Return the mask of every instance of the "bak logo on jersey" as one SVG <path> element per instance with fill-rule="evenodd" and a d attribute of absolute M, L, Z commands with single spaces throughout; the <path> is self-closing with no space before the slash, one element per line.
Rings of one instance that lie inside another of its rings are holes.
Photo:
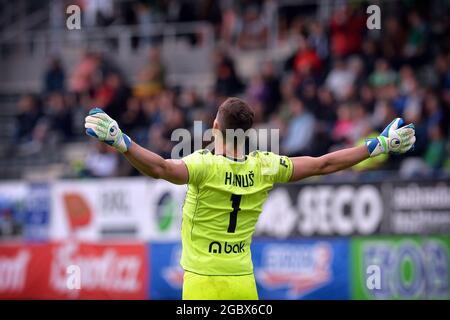
<path fill-rule="evenodd" d="M 232 172 L 225 172 L 225 185 L 230 185 L 242 187 L 250 187 L 254 185 L 254 175 L 253 171 L 250 171 L 246 174 L 235 174 Z"/>
<path fill-rule="evenodd" d="M 234 244 L 234 245 L 227 242 L 225 242 L 223 248 L 225 250 L 223 250 L 225 254 L 236 253 L 240 253 L 245 252 L 244 245 L 245 247 L 245 242 L 242 242 Z M 209 248 L 209 253 L 216 253 L 221 254 L 222 252 L 222 245 L 220 242 L 214 241 L 210 243 Z"/>

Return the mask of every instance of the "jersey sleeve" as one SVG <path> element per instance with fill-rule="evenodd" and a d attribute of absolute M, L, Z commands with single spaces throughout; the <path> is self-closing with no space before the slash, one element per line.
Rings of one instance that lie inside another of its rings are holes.
<path fill-rule="evenodd" d="M 270 177 L 273 183 L 285 183 L 290 181 L 293 171 L 293 165 L 291 160 L 289 157 L 280 155 L 270 152 L 264 152 L 262 155 L 262 174 Z"/>
<path fill-rule="evenodd" d="M 186 164 L 188 171 L 188 184 L 199 185 L 203 181 L 205 170 L 205 156 L 206 152 L 203 150 L 198 150 L 187 156 L 182 158 L 182 161 Z"/>

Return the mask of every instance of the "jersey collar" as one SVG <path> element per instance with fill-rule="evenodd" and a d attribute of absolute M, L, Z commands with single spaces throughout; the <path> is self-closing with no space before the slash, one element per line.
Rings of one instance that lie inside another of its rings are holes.
<path fill-rule="evenodd" d="M 222 154 L 216 154 L 215 151 L 216 150 L 213 150 L 211 151 L 213 155 L 216 155 L 221 156 L 226 158 L 232 161 L 237 162 L 245 162 L 247 159 L 247 155 L 246 155 L 242 158 L 236 158 L 232 157 Z"/>

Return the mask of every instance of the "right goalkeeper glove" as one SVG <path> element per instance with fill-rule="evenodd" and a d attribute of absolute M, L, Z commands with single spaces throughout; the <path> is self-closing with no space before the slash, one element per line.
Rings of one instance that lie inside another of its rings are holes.
<path fill-rule="evenodd" d="M 113 147 L 117 150 L 122 153 L 127 152 L 131 145 L 131 139 L 125 134 L 121 131 L 116 121 L 107 115 L 102 109 L 98 108 L 94 108 L 89 111 L 89 115 L 85 118 L 85 122 L 86 134 L 99 140 Z"/>
<path fill-rule="evenodd" d="M 404 123 L 404 120 L 401 118 L 396 118 L 389 124 L 377 138 L 367 139 L 366 144 L 370 157 L 373 157 L 383 153 L 385 154 L 390 153 L 398 154 L 407 152 L 412 148 L 416 140 L 415 133 L 415 129 L 413 124 L 411 124 L 401 127 Z"/>

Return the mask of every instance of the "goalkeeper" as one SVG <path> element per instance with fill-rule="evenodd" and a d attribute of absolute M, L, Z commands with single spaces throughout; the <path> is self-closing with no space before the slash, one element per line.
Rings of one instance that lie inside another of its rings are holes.
<path fill-rule="evenodd" d="M 245 155 L 243 139 L 229 139 L 230 133 L 244 132 L 252 127 L 254 114 L 251 108 L 243 101 L 237 98 L 229 98 L 219 106 L 213 125 L 214 139 L 214 150 L 199 150 L 179 160 L 165 159 L 133 142 L 127 135 L 120 130 L 118 124 L 99 108 L 92 109 L 85 120 L 86 133 L 108 144 L 121 152 L 132 165 L 145 175 L 158 179 L 163 179 L 176 184 L 188 184 L 188 190 L 183 208 L 182 231 L 182 250 L 181 265 L 184 270 L 183 299 L 258 299 L 251 257 L 250 246 L 256 223 L 269 192 L 275 183 L 293 182 L 311 176 L 328 174 L 348 168 L 368 158 L 382 154 L 407 152 L 415 143 L 415 132 L 413 124 L 403 126 L 403 120 L 399 118 L 393 120 L 378 137 L 366 140 L 364 145 L 333 152 L 319 157 L 288 157 L 268 152 L 257 151 Z"/>

